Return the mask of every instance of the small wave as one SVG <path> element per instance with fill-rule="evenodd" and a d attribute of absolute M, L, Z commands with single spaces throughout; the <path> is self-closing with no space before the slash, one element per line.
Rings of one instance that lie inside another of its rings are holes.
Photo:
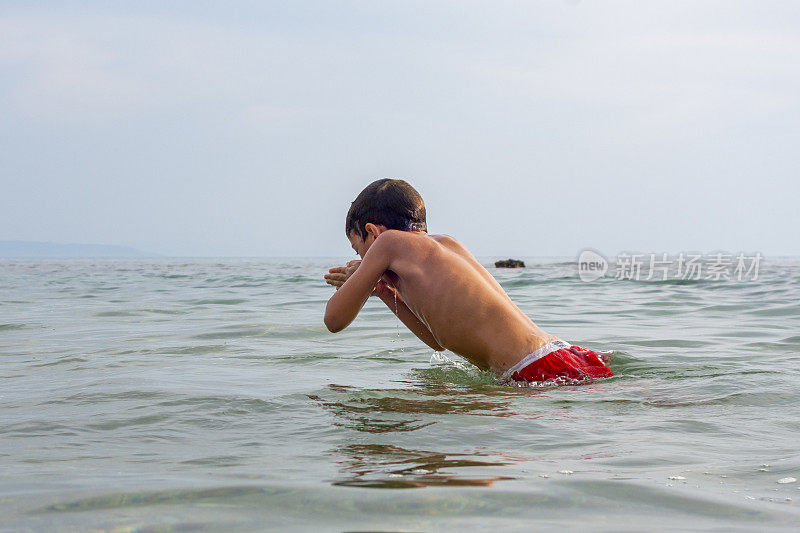
<path fill-rule="evenodd" d="M 171 397 L 171 394 L 155 391 L 133 390 L 118 392 L 94 393 L 83 392 L 63 397 L 42 402 L 38 405 L 58 404 L 73 405 L 94 405 L 102 403 L 137 400 L 144 400 L 151 401 L 163 398 Z"/>
<path fill-rule="evenodd" d="M 129 428 L 133 426 L 147 426 L 171 420 L 170 414 L 159 413 L 157 414 L 151 414 L 133 417 L 107 420 L 86 425 L 85 428 L 99 431 L 116 430 L 122 428 Z"/>
<path fill-rule="evenodd" d="M 181 461 L 179 464 L 195 466 L 211 466 L 215 467 L 226 466 L 235 466 L 246 463 L 245 462 L 242 457 L 230 455 L 225 455 L 221 456 L 211 456 Z"/>
<path fill-rule="evenodd" d="M 15 423 L 3 427 L 1 433 L 8 437 L 33 437 L 58 435 L 62 436 L 67 435 L 74 435 L 75 433 L 71 427 L 59 423 L 37 420 Z"/>
<path fill-rule="evenodd" d="M 155 314 L 173 315 L 186 314 L 190 312 L 190 311 L 182 309 L 175 310 L 165 309 L 155 309 L 150 308 L 140 310 L 143 312 Z"/>
<path fill-rule="evenodd" d="M 746 392 L 736 392 L 708 397 L 693 397 L 684 391 L 680 399 L 665 398 L 661 399 L 650 399 L 642 401 L 643 405 L 672 408 L 698 406 L 713 406 L 718 405 L 747 407 L 758 406 L 772 406 L 776 407 L 792 405 L 796 399 L 796 395 L 792 393 L 759 392 L 751 390 Z"/>
<path fill-rule="evenodd" d="M 631 340 L 617 341 L 621 344 L 649 347 L 682 348 L 699 348 L 709 346 L 715 344 L 714 342 L 682 339 L 655 339 L 653 340 Z"/>
<path fill-rule="evenodd" d="M 198 300 L 187 302 L 191 305 L 236 305 L 244 303 L 248 301 L 247 299 L 239 298 L 234 298 L 230 299 L 212 299 Z"/>
<path fill-rule="evenodd" d="M 186 346 L 178 347 L 170 347 L 156 350 L 152 353 L 167 354 L 197 354 L 218 353 L 227 350 L 230 346 L 223 344 L 215 344 L 211 345 Z"/>
<path fill-rule="evenodd" d="M 698 311 L 720 311 L 729 312 L 745 310 L 753 308 L 748 304 L 743 303 L 739 304 L 719 304 L 711 305 L 699 308 Z"/>
<path fill-rule="evenodd" d="M 158 407 L 187 407 L 192 412 L 211 413 L 209 412 L 224 410 L 227 415 L 239 415 L 255 413 L 266 413 L 273 412 L 282 406 L 278 403 L 272 401 L 258 398 L 233 396 L 190 396 L 162 401 L 158 403 Z"/>
<path fill-rule="evenodd" d="M 184 505 L 192 502 L 215 501 L 228 502 L 232 498 L 269 492 L 269 490 L 256 486 L 238 486 L 234 487 L 221 487 L 202 489 L 182 489 L 155 491 L 131 492 L 104 495 L 75 500 L 69 502 L 52 504 L 34 511 L 35 512 L 77 512 L 107 509 L 116 509 L 157 505 L 162 505 L 171 503 Z M 282 489 L 284 493 L 289 489 Z"/>
<path fill-rule="evenodd" d="M 243 328 L 230 331 L 224 331 L 204 333 L 192 336 L 195 339 L 201 339 L 216 340 L 241 338 L 257 336 L 261 336 L 267 334 L 267 330 L 263 328 Z"/>
<path fill-rule="evenodd" d="M 781 316 L 800 316 L 800 304 L 793 303 L 786 305 L 781 305 L 763 308 L 764 307 L 751 309 L 748 313 L 753 315 L 774 317 Z"/>
<path fill-rule="evenodd" d="M 320 281 L 316 278 L 315 278 L 304 275 L 292 275 L 294 276 L 287 277 L 280 280 L 281 282 L 288 283 L 316 282 Z"/>
<path fill-rule="evenodd" d="M 800 346 L 800 337 L 790 337 L 780 341 L 775 341 L 771 342 L 767 341 L 752 342 L 741 345 L 756 350 L 774 350 L 793 349 Z"/>
<path fill-rule="evenodd" d="M 230 346 L 223 344 L 212 344 L 210 345 L 194 345 L 166 346 L 147 349 L 125 350 L 109 352 L 109 355 L 116 356 L 121 356 L 134 354 L 141 355 L 168 355 L 185 354 L 192 355 L 197 354 L 218 353 L 228 350 Z"/>
<path fill-rule="evenodd" d="M 624 279 L 608 278 L 612 281 L 619 283 L 628 283 L 654 285 L 658 286 L 662 285 L 671 286 L 669 285 L 684 286 L 705 286 L 720 285 L 722 282 L 711 280 L 687 278 L 689 279 L 676 279 L 672 278 L 664 279 L 653 279 L 649 280 L 643 279 Z"/>
<path fill-rule="evenodd" d="M 64 364 L 75 363 L 80 363 L 87 362 L 90 360 L 84 357 L 66 356 L 58 359 L 54 361 L 50 361 L 43 363 L 32 365 L 34 367 L 46 367 Z"/>
<path fill-rule="evenodd" d="M 516 279 L 500 280 L 501 285 L 505 288 L 514 288 L 553 284 L 567 282 L 574 282 L 578 279 L 577 275 L 573 276 L 564 276 L 560 277 L 538 278 Z"/>
<path fill-rule="evenodd" d="M 107 311 L 103 312 L 95 313 L 95 317 L 120 317 L 139 316 L 139 313 L 131 311 Z"/>

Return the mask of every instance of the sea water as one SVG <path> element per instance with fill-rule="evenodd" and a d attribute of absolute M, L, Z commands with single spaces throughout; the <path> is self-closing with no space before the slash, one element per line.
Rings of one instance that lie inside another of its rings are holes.
<path fill-rule="evenodd" d="M 800 517 L 800 447 L 800 262 L 792 259 L 766 259 L 756 280 L 637 280 L 606 278 L 582 283 L 572 261 L 533 259 L 521 270 L 490 269 L 517 304 L 545 330 L 575 344 L 612 353 L 614 377 L 578 386 L 509 388 L 450 353 L 438 356 L 410 334 L 378 299 L 371 299 L 351 326 L 339 334 L 328 333 L 321 319 L 331 290 L 321 275 L 343 259 L 2 260 L 0 273 L 0 530 L 50 531 L 451 530 L 561 528 L 588 530 L 797 530 Z"/>

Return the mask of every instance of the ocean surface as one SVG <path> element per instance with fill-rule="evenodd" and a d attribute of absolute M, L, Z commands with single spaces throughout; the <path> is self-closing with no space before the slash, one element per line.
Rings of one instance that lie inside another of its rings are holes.
<path fill-rule="evenodd" d="M 340 334 L 329 334 L 321 320 L 332 289 L 321 279 L 326 269 L 351 258 L 326 259 L 248 259 L 0 260 L 0 531 L 394 531 L 575 529 L 591 530 L 798 531 L 800 522 L 800 452 L 800 260 L 765 258 L 757 280 L 643 280 L 605 278 L 581 282 L 574 261 L 528 258 L 526 269 L 489 269 L 525 313 L 546 331 L 579 345 L 611 353 L 614 378 L 576 386 L 509 388 L 450 353 L 438 358 L 402 326 L 379 300 L 369 301 L 356 321 Z"/>

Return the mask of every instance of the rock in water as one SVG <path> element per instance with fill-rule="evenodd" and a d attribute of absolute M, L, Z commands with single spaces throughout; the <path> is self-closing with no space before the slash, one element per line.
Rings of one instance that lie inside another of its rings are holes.
<path fill-rule="evenodd" d="M 522 268 L 526 266 L 522 260 L 510 259 L 504 260 L 500 260 L 495 262 L 495 268 Z"/>

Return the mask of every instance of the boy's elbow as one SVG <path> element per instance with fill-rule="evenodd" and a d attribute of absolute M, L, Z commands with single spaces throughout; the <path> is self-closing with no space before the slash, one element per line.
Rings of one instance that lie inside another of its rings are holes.
<path fill-rule="evenodd" d="M 324 318 L 324 323 L 328 330 L 332 333 L 336 333 L 344 329 L 347 324 L 343 323 L 339 320 L 338 321 L 333 314 L 326 312 Z"/>
<path fill-rule="evenodd" d="M 327 317 L 326 317 L 324 321 L 327 328 L 331 333 L 336 333 L 344 329 L 344 326 L 335 322 Z"/>

